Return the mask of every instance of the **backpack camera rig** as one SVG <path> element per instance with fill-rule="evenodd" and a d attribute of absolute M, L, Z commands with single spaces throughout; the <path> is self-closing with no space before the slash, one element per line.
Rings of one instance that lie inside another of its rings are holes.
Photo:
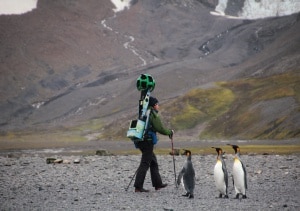
<path fill-rule="evenodd" d="M 150 110 L 148 110 L 149 101 L 151 92 L 154 90 L 155 86 L 155 81 L 153 77 L 151 75 L 147 74 L 141 74 L 139 78 L 137 79 L 136 86 L 139 92 L 141 90 L 141 94 L 140 98 L 139 103 L 138 119 L 132 120 L 130 122 L 129 128 L 127 132 L 127 137 L 131 139 L 133 141 L 142 141 L 146 129 L 148 125 Z"/>

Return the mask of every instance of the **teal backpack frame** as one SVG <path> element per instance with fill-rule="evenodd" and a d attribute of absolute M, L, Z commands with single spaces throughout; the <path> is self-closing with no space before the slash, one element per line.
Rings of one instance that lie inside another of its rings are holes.
<path fill-rule="evenodd" d="M 147 74 L 141 74 L 137 81 L 136 85 L 138 90 L 141 91 L 141 94 L 139 102 L 138 113 L 138 119 L 132 120 L 130 122 L 129 128 L 127 132 L 127 137 L 131 139 L 133 141 L 143 141 L 144 136 L 147 126 L 148 128 L 148 123 L 150 114 L 150 110 L 148 108 L 150 96 L 155 87 L 155 81 L 153 77 L 151 75 Z"/>

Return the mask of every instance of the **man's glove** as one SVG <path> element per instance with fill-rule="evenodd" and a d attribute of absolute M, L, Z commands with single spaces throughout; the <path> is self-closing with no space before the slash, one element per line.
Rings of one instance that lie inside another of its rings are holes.
<path fill-rule="evenodd" d="M 171 135 L 170 133 L 169 137 L 171 140 L 173 138 L 174 130 L 171 130 Z"/>

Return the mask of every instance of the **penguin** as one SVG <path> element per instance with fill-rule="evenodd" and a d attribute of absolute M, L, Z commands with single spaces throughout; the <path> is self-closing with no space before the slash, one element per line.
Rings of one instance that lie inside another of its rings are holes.
<path fill-rule="evenodd" d="M 218 155 L 217 156 L 217 161 L 214 168 L 214 178 L 216 187 L 219 192 L 219 198 L 222 198 L 223 194 L 225 198 L 228 198 L 228 174 L 225 162 L 223 158 L 223 152 L 221 148 L 217 148 L 213 147 L 212 148 L 216 149 Z"/>
<path fill-rule="evenodd" d="M 239 146 L 236 145 L 226 144 L 232 146 L 235 152 L 235 154 L 233 166 L 233 172 L 232 170 L 233 176 L 233 184 L 235 189 L 236 195 L 236 199 L 239 199 L 239 195 L 241 194 L 243 199 L 247 198 L 246 194 L 247 184 L 247 175 L 245 166 L 240 158 L 240 150 Z"/>
<path fill-rule="evenodd" d="M 183 184 L 184 188 L 185 188 L 186 192 L 183 196 L 189 197 L 190 199 L 194 198 L 195 179 L 195 173 L 193 165 L 191 159 L 191 151 L 189 150 L 185 150 L 183 154 L 187 156 L 187 159 L 183 166 L 182 170 L 179 172 L 177 180 L 177 185 L 179 186 L 182 180 Z"/>

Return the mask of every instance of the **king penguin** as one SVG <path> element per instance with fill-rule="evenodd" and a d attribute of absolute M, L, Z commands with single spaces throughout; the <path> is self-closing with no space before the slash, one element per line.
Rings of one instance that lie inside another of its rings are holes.
<path fill-rule="evenodd" d="M 216 187 L 219 192 L 219 198 L 222 198 L 223 194 L 225 198 L 228 198 L 228 174 L 225 162 L 223 158 L 223 152 L 221 148 L 217 148 L 213 147 L 212 148 L 216 149 L 218 155 L 217 156 L 217 161 L 214 168 L 214 178 Z"/>
<path fill-rule="evenodd" d="M 234 161 L 233 166 L 233 183 L 235 190 L 236 194 L 236 198 L 238 199 L 240 194 L 241 194 L 243 199 L 246 198 L 247 180 L 247 175 L 245 166 L 240 158 L 240 150 L 239 146 L 235 145 L 233 145 L 227 144 L 230 145 L 234 149 L 235 153 Z"/>
<path fill-rule="evenodd" d="M 183 166 L 182 170 L 180 171 L 178 175 L 177 184 L 180 185 L 181 181 L 182 179 L 183 181 L 183 185 L 186 191 L 186 194 L 182 196 L 185 196 L 190 198 L 194 198 L 195 179 L 195 173 L 191 159 L 191 151 L 189 150 L 185 150 L 183 154 L 187 156 L 187 159 Z"/>

